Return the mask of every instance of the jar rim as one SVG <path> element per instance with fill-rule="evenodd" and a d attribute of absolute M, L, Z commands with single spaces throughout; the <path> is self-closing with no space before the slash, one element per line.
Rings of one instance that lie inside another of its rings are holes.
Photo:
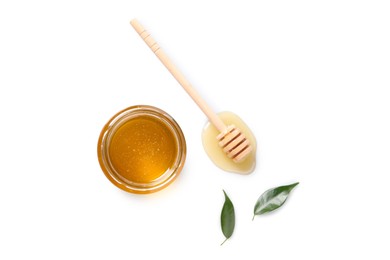
<path fill-rule="evenodd" d="M 166 112 L 156 107 L 148 105 L 135 105 L 124 109 L 115 114 L 105 125 L 101 131 L 98 142 L 98 158 L 100 166 L 105 175 L 114 185 L 123 190 L 131 193 L 144 194 L 158 191 L 164 188 L 174 181 L 180 173 L 184 165 L 186 157 L 186 143 L 184 135 L 178 123 Z M 140 116 L 148 116 L 158 120 L 166 127 L 168 128 L 175 138 L 175 143 L 177 151 L 176 157 L 172 166 L 164 173 L 156 179 L 150 182 L 146 183 L 137 182 L 127 179 L 116 171 L 112 164 L 108 150 L 113 136 L 120 126 L 129 121 Z"/>

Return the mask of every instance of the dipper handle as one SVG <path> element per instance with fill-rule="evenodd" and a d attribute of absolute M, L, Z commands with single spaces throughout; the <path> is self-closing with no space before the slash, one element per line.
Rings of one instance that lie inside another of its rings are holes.
<path fill-rule="evenodd" d="M 195 102 L 209 119 L 212 124 L 221 132 L 224 132 L 226 129 L 226 125 L 222 121 L 213 111 L 208 105 L 201 97 L 186 79 L 180 71 L 173 63 L 152 37 L 136 19 L 134 19 L 129 22 L 135 30 L 159 59 L 168 70 Z"/>

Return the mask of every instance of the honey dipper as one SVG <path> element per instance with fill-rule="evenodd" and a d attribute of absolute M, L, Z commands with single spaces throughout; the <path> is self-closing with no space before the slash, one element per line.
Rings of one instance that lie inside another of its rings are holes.
<path fill-rule="evenodd" d="M 250 142 L 241 131 L 241 130 L 233 125 L 226 126 L 218 116 L 212 110 L 185 78 L 184 76 L 172 62 L 158 44 L 137 20 L 134 19 L 129 22 L 135 30 L 173 76 L 185 90 L 205 114 L 213 125 L 217 128 L 220 133 L 217 137 L 220 146 L 229 158 L 231 158 L 234 162 L 238 163 L 244 160 L 250 153 L 252 149 Z"/>

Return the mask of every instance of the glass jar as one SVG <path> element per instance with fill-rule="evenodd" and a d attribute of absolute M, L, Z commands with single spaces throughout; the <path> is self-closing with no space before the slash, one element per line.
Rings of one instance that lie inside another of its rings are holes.
<path fill-rule="evenodd" d="M 185 139 L 180 127 L 172 117 L 161 109 L 152 106 L 142 105 L 137 105 L 124 109 L 112 117 L 102 129 L 98 142 L 98 157 L 101 168 L 108 179 L 119 188 L 128 192 L 142 194 L 156 192 L 168 186 L 180 173 L 184 165 L 186 156 L 186 144 Z"/>

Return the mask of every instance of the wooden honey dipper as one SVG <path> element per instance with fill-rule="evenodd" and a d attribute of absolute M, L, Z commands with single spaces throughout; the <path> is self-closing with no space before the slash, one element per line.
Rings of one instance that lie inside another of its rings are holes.
<path fill-rule="evenodd" d="M 233 125 L 226 126 L 218 116 L 212 110 L 185 78 L 184 76 L 172 62 L 158 44 L 137 20 L 135 18 L 129 22 L 135 30 L 173 76 L 185 90 L 205 114 L 213 125 L 217 128 L 220 133 L 217 137 L 220 146 L 229 158 L 231 158 L 234 162 L 238 163 L 244 160 L 251 152 L 252 148 L 250 143 L 241 130 Z"/>

